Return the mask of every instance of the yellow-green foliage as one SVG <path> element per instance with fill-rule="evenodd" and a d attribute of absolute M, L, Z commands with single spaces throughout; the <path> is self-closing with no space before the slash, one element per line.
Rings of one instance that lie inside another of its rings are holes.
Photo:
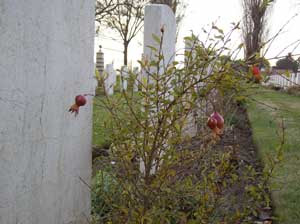
<path fill-rule="evenodd" d="M 95 179 L 93 199 L 93 212 L 100 223 L 145 223 L 149 224 L 178 223 L 240 223 L 250 214 L 255 211 L 256 207 L 247 207 L 247 201 L 243 207 L 228 210 L 220 210 L 222 204 L 234 203 L 237 198 L 225 198 L 222 192 L 240 182 L 232 162 L 232 149 L 217 152 L 212 149 L 215 143 L 214 138 L 207 138 L 208 132 L 200 132 L 198 137 L 204 143 L 196 149 L 191 150 L 185 143 L 188 139 L 183 132 L 187 119 L 197 111 L 203 110 L 201 102 L 206 101 L 211 107 L 206 109 L 222 111 L 224 118 L 230 113 L 227 106 L 245 98 L 245 90 L 253 85 L 247 72 L 234 68 L 233 60 L 229 57 L 219 59 L 224 51 L 223 42 L 226 38 L 221 29 L 215 29 L 218 33 L 217 44 L 204 47 L 200 44 L 194 44 L 193 54 L 187 54 L 184 68 L 176 62 L 170 64 L 162 63 L 164 59 L 160 48 L 152 51 L 157 57 L 151 61 L 140 61 L 141 66 L 147 76 L 140 82 L 141 90 L 134 94 L 132 89 L 123 92 L 116 97 L 104 96 L 97 101 L 97 106 L 105 109 L 108 115 L 104 118 L 109 124 L 107 128 L 111 142 L 109 159 L 112 163 L 107 170 L 101 171 Z M 248 201 L 265 200 L 264 187 L 249 186 Z M 249 166 L 249 172 L 245 173 L 245 178 L 258 178 L 256 173 Z M 195 37 L 191 37 L 190 42 L 198 41 Z M 161 42 L 163 37 L 155 37 Z"/>

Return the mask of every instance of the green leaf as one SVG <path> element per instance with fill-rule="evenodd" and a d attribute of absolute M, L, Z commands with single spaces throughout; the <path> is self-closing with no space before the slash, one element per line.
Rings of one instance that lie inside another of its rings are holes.
<path fill-rule="evenodd" d="M 285 76 L 289 78 L 291 75 L 289 71 L 287 69 L 284 73 Z"/>
<path fill-rule="evenodd" d="M 154 34 L 152 34 L 152 36 L 156 43 L 157 42 L 159 45 L 161 41 L 160 37 Z"/>
<path fill-rule="evenodd" d="M 147 45 L 148 48 L 155 52 L 158 50 L 154 47 L 149 45 Z"/>

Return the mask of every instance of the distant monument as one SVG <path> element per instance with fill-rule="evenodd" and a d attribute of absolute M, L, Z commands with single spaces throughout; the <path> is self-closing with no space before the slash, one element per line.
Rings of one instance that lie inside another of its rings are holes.
<path fill-rule="evenodd" d="M 99 45 L 99 50 L 96 55 L 96 68 L 98 71 L 100 75 L 102 75 L 104 71 L 104 53 L 102 51 L 102 47 L 103 46 Z"/>

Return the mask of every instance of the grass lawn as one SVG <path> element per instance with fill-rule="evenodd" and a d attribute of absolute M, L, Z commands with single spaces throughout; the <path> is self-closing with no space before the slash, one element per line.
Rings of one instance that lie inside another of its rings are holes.
<path fill-rule="evenodd" d="M 98 106 L 100 105 L 100 101 L 104 99 L 106 97 L 102 95 L 101 95 L 94 97 L 93 114 L 93 145 L 102 148 L 107 148 L 107 147 L 110 143 L 109 136 L 106 128 L 105 127 L 105 121 L 107 121 L 109 117 L 109 114 L 107 110 L 102 107 Z"/>
<path fill-rule="evenodd" d="M 273 154 L 280 140 L 276 133 L 281 118 L 283 117 L 286 129 L 286 139 L 284 159 L 281 165 L 276 168 L 275 172 L 275 176 L 272 180 L 272 185 L 274 184 L 276 187 L 272 193 L 275 209 L 275 215 L 279 217 L 278 223 L 283 224 L 300 224 L 300 96 L 293 96 L 283 93 L 263 88 L 258 90 L 256 95 L 253 98 L 258 101 L 264 104 L 252 101 L 248 108 L 249 117 L 253 130 L 254 140 L 258 147 L 260 156 L 263 162 L 267 162 L 267 154 Z M 266 104 L 272 107 L 278 108 L 281 110 L 275 110 L 263 105 Z"/>
<path fill-rule="evenodd" d="M 95 98 L 94 96 L 93 115 L 93 145 L 98 147 L 99 148 L 106 148 L 110 145 L 111 141 L 109 138 L 109 129 L 105 127 L 105 123 L 108 124 L 110 123 L 110 114 L 108 110 L 100 106 L 100 105 L 104 105 L 100 102 L 106 101 L 105 96 L 101 94 L 100 90 L 99 92 L 100 92 Z M 110 95 L 110 99 L 119 105 L 124 105 L 126 108 L 126 104 L 123 96 L 120 95 L 122 94 L 118 92 L 111 96 Z M 134 98 L 139 96 L 135 92 L 134 97 Z"/>

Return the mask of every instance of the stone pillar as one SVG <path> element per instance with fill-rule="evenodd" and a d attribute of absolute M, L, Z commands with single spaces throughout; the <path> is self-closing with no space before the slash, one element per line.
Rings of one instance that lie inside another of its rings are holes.
<path fill-rule="evenodd" d="M 151 4 L 146 6 L 145 11 L 144 34 L 144 55 L 147 60 L 152 60 L 156 57 L 154 56 L 156 52 L 154 52 L 148 47 L 150 46 L 159 49 L 159 43 L 154 40 L 153 35 L 154 35 L 160 38 L 162 34 L 161 32 L 161 28 L 165 29 L 164 30 L 164 40 L 162 46 L 162 52 L 164 56 L 164 63 L 161 63 L 161 72 L 163 71 L 163 67 L 165 67 L 169 64 L 173 62 L 175 57 L 176 32 L 176 22 L 174 14 L 172 10 L 169 6 L 160 4 Z"/>
<path fill-rule="evenodd" d="M 59 0 L 28 0 L 24 1 L 14 0 L 0 0 L 0 7 L 0 100 L 1 106 L 0 115 L 0 224 L 77 224 L 86 223 L 90 213 L 90 190 L 83 182 L 90 183 L 91 173 L 91 142 L 92 120 L 92 98 L 88 97 L 87 104 L 81 108 L 77 117 L 67 111 L 74 102 L 75 96 L 79 94 L 94 94 L 93 86 L 94 66 L 93 60 L 94 12 L 94 0 L 79 1 Z"/>

